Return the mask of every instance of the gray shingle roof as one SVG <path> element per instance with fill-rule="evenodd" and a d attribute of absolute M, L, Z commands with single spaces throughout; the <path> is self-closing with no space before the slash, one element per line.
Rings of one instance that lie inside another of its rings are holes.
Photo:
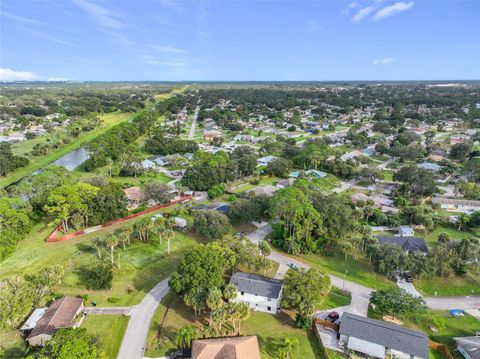
<path fill-rule="evenodd" d="M 396 350 L 425 359 L 429 357 L 428 344 L 428 338 L 425 333 L 382 321 L 367 318 L 345 312 L 342 316 L 340 326 L 340 334 L 374 343 Z"/>
<path fill-rule="evenodd" d="M 480 359 L 480 336 L 472 336 L 468 337 L 454 337 L 453 340 L 459 345 L 469 354 L 472 359 Z"/>
<path fill-rule="evenodd" d="M 390 237 L 377 237 L 378 241 L 380 245 L 389 244 L 394 244 L 398 245 L 407 251 L 411 251 L 416 250 L 426 253 L 428 253 L 428 248 L 423 238 L 413 237 L 405 237 L 394 236 Z"/>
<path fill-rule="evenodd" d="M 230 284 L 234 284 L 238 289 L 238 291 L 261 296 L 269 298 L 278 298 L 281 290 L 283 281 L 282 280 L 265 277 L 241 272 L 237 272 L 232 275 L 230 280 Z"/>

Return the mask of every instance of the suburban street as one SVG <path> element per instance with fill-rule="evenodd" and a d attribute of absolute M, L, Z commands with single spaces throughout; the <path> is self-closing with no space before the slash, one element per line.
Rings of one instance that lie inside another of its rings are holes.
<path fill-rule="evenodd" d="M 155 311 L 163 298 L 169 292 L 168 282 L 169 278 L 166 278 L 157 284 L 143 299 L 134 309 L 132 313 L 124 336 L 121 344 L 117 358 L 120 359 L 138 359 L 143 358 L 144 348 L 151 320 Z"/>
<path fill-rule="evenodd" d="M 154 313 L 163 298 L 168 292 L 168 277 L 156 285 L 145 297 L 139 304 L 133 307 L 122 308 L 117 309 L 123 311 L 133 308 L 127 328 L 118 355 L 118 359 L 139 359 L 143 358 L 144 347 L 147 337 L 149 326 Z M 343 307 L 334 309 L 338 311 L 344 310 L 366 316 L 368 308 L 370 294 L 375 290 L 359 284 L 330 274 L 331 286 L 350 292 L 352 297 L 350 305 Z M 427 306 L 436 310 L 463 309 L 478 309 L 480 306 L 480 297 L 476 296 L 467 296 L 465 297 L 424 297 Z M 309 265 L 274 250 L 268 258 L 279 263 L 279 268 L 275 277 L 280 279 L 284 277 L 287 271 L 292 265 L 297 267 L 310 268 Z M 258 224 L 258 229 L 246 235 L 250 240 L 257 244 L 272 232 L 272 228 L 267 222 Z M 107 314 L 106 308 L 88 308 L 88 311 L 93 314 L 97 310 L 103 314 Z M 114 314 L 114 309 L 111 314 Z"/>

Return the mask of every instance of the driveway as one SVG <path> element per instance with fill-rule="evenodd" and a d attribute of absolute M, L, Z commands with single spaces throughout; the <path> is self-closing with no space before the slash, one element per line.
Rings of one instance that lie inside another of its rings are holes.
<path fill-rule="evenodd" d="M 397 285 L 398 287 L 403 289 L 408 293 L 416 297 L 423 297 L 419 291 L 414 287 L 413 283 L 409 283 L 407 282 L 403 279 L 397 279 Z"/>
<path fill-rule="evenodd" d="M 120 348 L 117 358 L 120 359 L 143 359 L 144 348 L 151 320 L 155 311 L 163 298 L 169 292 L 168 282 L 169 278 L 166 278 L 156 285 L 143 299 L 135 308 L 132 313 L 124 336 Z"/>
<path fill-rule="evenodd" d="M 135 306 L 131 307 L 85 307 L 84 306 L 83 311 L 88 314 L 102 314 L 121 315 L 125 315 L 130 316 L 135 308 Z"/>

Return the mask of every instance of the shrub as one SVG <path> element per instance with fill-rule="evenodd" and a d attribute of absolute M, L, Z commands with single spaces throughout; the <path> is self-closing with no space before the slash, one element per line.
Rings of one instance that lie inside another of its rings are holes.
<path fill-rule="evenodd" d="M 120 298 L 116 297 L 109 297 L 107 300 L 107 302 L 114 304 L 118 303 L 120 302 Z"/>

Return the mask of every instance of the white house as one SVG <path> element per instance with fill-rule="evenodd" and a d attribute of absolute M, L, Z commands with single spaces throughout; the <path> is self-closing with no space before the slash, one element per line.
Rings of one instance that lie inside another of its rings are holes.
<path fill-rule="evenodd" d="M 276 314 L 280 306 L 280 302 L 282 290 L 282 280 L 276 279 L 240 272 L 235 272 L 230 279 L 230 284 L 234 284 L 237 288 L 237 297 L 232 301 L 239 302 L 243 302 L 248 303 L 251 308 L 255 310 L 269 313 Z"/>
<path fill-rule="evenodd" d="M 350 351 L 375 358 L 379 358 L 394 357 L 400 359 L 425 359 L 429 358 L 429 352 L 428 345 L 429 339 L 425 333 L 394 324 L 364 317 L 345 312 L 342 316 L 339 331 L 340 339 Z"/>
<path fill-rule="evenodd" d="M 264 166 L 266 167 L 267 165 L 277 159 L 276 158 L 275 156 L 267 156 L 265 157 L 264 157 L 257 159 L 257 162 L 258 166 Z"/>
<path fill-rule="evenodd" d="M 412 228 L 408 226 L 400 226 L 398 229 L 397 235 L 403 237 L 412 237 L 415 235 L 414 232 L 413 228 Z"/>
<path fill-rule="evenodd" d="M 175 226 L 178 228 L 183 229 L 187 227 L 187 220 L 180 217 L 174 217 L 175 222 Z"/>
<path fill-rule="evenodd" d="M 476 211 L 480 211 L 480 200 L 466 200 L 436 196 L 432 198 L 432 203 L 436 203 L 440 204 L 441 209 L 452 212 L 468 213 L 472 213 Z"/>

